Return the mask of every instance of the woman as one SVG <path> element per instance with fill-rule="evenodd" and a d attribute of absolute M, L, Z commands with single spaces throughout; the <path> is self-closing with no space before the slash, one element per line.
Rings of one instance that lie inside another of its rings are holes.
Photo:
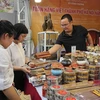
<path fill-rule="evenodd" d="M 15 34 L 14 26 L 8 21 L 6 20 L 1 20 L 0 23 L 0 100 L 9 100 L 7 99 L 12 100 L 21 100 L 15 89 L 12 84 L 13 84 L 13 77 L 14 79 L 13 69 L 10 57 L 7 51 L 6 50 L 7 47 L 12 43 L 14 34 Z"/>
<path fill-rule="evenodd" d="M 25 67 L 25 63 L 29 64 L 28 65 L 31 63 L 27 62 L 26 58 L 25 60 L 25 55 L 24 50 L 22 44 L 22 43 L 27 35 L 28 34 L 28 30 L 25 25 L 21 23 L 18 23 L 14 25 L 15 31 L 16 29 L 17 34 L 14 39 L 13 43 L 10 45 L 8 49 L 7 49 L 10 55 L 12 63 L 14 67 L 14 76 L 15 74 L 14 78 L 15 86 L 16 88 L 22 90 L 20 91 L 24 91 L 26 94 L 30 94 L 32 99 L 33 100 L 41 100 L 41 99 L 36 90 L 35 87 L 32 86 L 32 84 L 28 83 L 28 80 L 26 78 L 26 73 L 30 73 L 30 69 L 27 67 Z M 31 91 L 24 90 L 24 87 L 28 89 L 27 87 L 30 87 L 31 86 Z M 37 97 L 37 99 L 34 98 Z M 27 85 L 26 83 L 27 82 Z"/>

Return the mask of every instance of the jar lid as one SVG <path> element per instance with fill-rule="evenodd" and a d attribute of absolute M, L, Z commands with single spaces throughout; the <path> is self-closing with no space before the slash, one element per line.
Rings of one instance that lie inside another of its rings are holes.
<path fill-rule="evenodd" d="M 57 89 L 61 88 L 60 85 L 53 85 L 52 87 L 55 89 Z"/>
<path fill-rule="evenodd" d="M 65 98 L 65 100 L 76 100 L 76 98 L 74 97 L 69 97 Z"/>
<path fill-rule="evenodd" d="M 57 77 L 52 75 L 50 76 L 46 77 L 49 79 L 56 79 Z"/>
<path fill-rule="evenodd" d="M 57 93 L 61 95 L 67 95 L 69 93 L 65 90 L 58 90 Z"/>

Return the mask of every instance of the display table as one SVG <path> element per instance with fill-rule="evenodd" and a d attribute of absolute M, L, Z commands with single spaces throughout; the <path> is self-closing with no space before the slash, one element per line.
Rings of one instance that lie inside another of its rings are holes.
<path fill-rule="evenodd" d="M 77 81 L 79 82 L 74 82 L 69 84 L 67 83 L 62 85 L 63 87 L 63 89 L 65 89 L 69 91 L 70 92 L 72 93 L 70 94 L 76 95 L 76 94 L 80 95 L 80 94 L 86 98 L 88 98 L 84 100 L 99 100 L 99 96 L 95 95 L 92 91 L 96 89 L 100 89 L 100 84 L 97 86 L 95 86 L 93 81 L 92 81 L 85 80 L 81 82 Z M 37 88 L 36 86 L 36 89 L 42 99 L 43 100 L 47 100 L 47 98 L 43 97 L 42 94 L 42 86 L 38 86 Z M 48 76 L 47 74 L 49 73 L 47 69 L 46 71 L 44 67 L 44 72 L 42 73 L 44 73 Z M 40 74 L 40 72 L 36 70 L 37 74 L 41 75 Z M 35 84 L 31 83 L 33 87 L 35 86 L 33 85 Z M 51 75 L 50 73 L 49 75 Z M 81 100 L 80 98 L 79 100 Z M 90 95 L 92 96 L 89 96 Z"/>
<path fill-rule="evenodd" d="M 99 86 L 97 85 L 98 86 L 93 85 L 93 81 L 89 81 L 91 82 L 84 82 L 86 83 L 82 82 L 78 83 L 73 84 L 75 83 L 71 84 L 65 84 L 61 86 L 65 87 L 63 88 L 69 91 L 73 94 L 76 95 L 77 94 L 78 95 L 82 95 L 85 99 L 86 100 L 100 100 L 99 96 L 98 96 L 91 92 L 93 91 L 91 90 L 100 89 L 100 84 Z M 37 86 L 39 87 L 35 87 L 42 100 L 47 100 L 47 98 L 42 96 L 42 86 Z M 34 84 L 31 83 L 33 87 L 34 87 Z"/>
<path fill-rule="evenodd" d="M 73 94 L 80 95 L 83 99 L 84 100 L 100 100 L 100 96 L 97 96 L 97 95 L 93 93 L 93 90 L 97 90 L 95 89 L 100 90 L 100 86 L 91 86 L 93 87 L 89 87 L 77 89 L 73 90 L 75 89 L 69 91 Z M 100 91 L 99 94 L 100 95 Z"/>

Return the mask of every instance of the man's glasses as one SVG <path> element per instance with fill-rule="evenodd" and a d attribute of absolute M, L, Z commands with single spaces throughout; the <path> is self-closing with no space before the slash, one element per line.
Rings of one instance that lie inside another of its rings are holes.
<path fill-rule="evenodd" d="M 62 24 L 61 27 L 68 27 L 70 23 L 70 22 L 67 24 Z"/>

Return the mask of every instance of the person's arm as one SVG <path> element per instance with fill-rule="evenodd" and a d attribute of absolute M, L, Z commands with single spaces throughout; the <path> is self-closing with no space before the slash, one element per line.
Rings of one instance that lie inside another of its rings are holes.
<path fill-rule="evenodd" d="M 93 46 L 93 41 L 91 36 L 88 32 L 87 37 L 87 41 L 90 46 Z"/>
<path fill-rule="evenodd" d="M 32 68 L 36 67 L 36 64 L 31 60 L 27 57 L 25 57 L 25 64 L 26 64 Z"/>
<path fill-rule="evenodd" d="M 57 52 L 61 47 L 61 45 L 57 44 L 54 45 L 54 46 L 47 51 L 39 52 L 41 53 L 36 53 L 35 57 L 39 59 L 41 58 L 45 59 L 43 58 L 48 58 L 49 57 L 53 54 Z"/>
<path fill-rule="evenodd" d="M 30 73 L 30 68 L 28 67 L 23 66 L 19 67 L 20 66 L 14 66 L 14 71 L 22 71 L 26 73 Z"/>
<path fill-rule="evenodd" d="M 21 100 L 18 94 L 13 86 L 12 86 L 4 90 L 3 91 L 3 92 L 9 100 Z"/>
<path fill-rule="evenodd" d="M 58 44 L 55 44 L 53 47 L 48 50 L 50 54 L 53 54 L 59 50 L 62 46 Z"/>

